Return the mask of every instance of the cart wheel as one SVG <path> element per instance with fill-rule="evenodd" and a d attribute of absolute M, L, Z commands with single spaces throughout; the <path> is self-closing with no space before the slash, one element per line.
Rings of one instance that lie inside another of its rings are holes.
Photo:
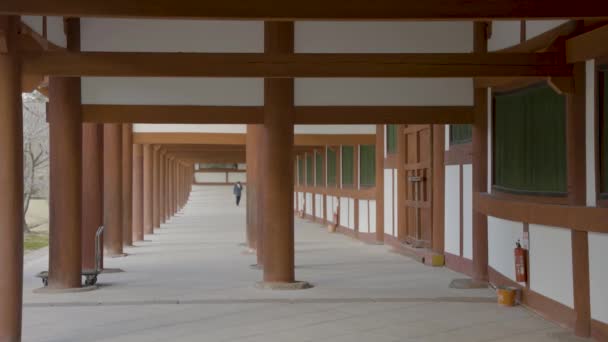
<path fill-rule="evenodd" d="M 91 283 L 91 285 L 95 285 L 97 282 L 97 275 L 93 275 L 95 276 L 92 276 Z"/>

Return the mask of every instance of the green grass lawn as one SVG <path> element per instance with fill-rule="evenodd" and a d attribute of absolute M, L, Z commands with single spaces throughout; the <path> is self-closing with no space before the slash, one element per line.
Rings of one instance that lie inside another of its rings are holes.
<path fill-rule="evenodd" d="M 24 235 L 24 249 L 26 252 L 42 248 L 47 246 L 49 242 L 48 239 L 48 235 L 44 233 L 29 233 Z"/>

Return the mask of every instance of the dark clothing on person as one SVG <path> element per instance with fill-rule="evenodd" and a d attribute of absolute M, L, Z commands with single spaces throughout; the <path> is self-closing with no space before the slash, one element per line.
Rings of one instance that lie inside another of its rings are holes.
<path fill-rule="evenodd" d="M 241 183 L 240 182 L 235 184 L 233 189 L 233 193 L 236 197 L 236 205 L 239 206 L 242 191 L 243 187 Z"/>

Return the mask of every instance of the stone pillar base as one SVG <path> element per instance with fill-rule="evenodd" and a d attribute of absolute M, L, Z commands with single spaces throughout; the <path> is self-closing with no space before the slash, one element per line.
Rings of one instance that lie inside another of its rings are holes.
<path fill-rule="evenodd" d="M 280 282 L 265 282 L 257 282 L 255 286 L 256 288 L 260 289 L 283 290 L 297 290 L 308 289 L 314 287 L 310 283 L 303 281 L 297 281 L 288 283 Z"/>

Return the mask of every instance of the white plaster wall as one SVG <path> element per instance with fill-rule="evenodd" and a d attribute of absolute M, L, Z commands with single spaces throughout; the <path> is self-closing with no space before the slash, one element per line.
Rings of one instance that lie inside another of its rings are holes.
<path fill-rule="evenodd" d="M 51 42 L 59 46 L 63 47 L 67 47 L 67 41 L 65 33 L 64 26 L 63 17 L 59 17 L 49 16 L 47 19 L 47 39 Z"/>
<path fill-rule="evenodd" d="M 369 226 L 368 222 L 369 216 L 369 201 L 367 200 L 359 200 L 359 213 L 358 224 L 359 222 L 358 230 L 359 232 L 368 233 L 369 231 Z"/>
<path fill-rule="evenodd" d="M 530 278 L 530 289 L 547 297 L 557 301 L 569 307 L 573 308 L 573 279 L 572 264 L 571 231 L 567 229 L 540 225 L 530 224 L 529 229 L 530 248 L 529 252 Z"/>
<path fill-rule="evenodd" d="M 523 223 L 488 216 L 488 265 L 498 272 L 514 281 L 516 280 L 515 275 L 514 254 L 515 242 L 519 239 L 523 239 Z"/>
<path fill-rule="evenodd" d="M 421 21 L 417 22 L 347 22 L 308 21 L 295 23 L 295 51 L 300 53 L 402 53 L 447 52 L 471 52 L 473 47 L 473 23 L 460 21 L 456 22 L 445 21 L 425 22 Z"/>
<path fill-rule="evenodd" d="M 586 110 L 585 118 L 586 124 L 586 205 L 594 207 L 596 206 L 597 191 L 596 182 L 596 155 L 595 151 L 596 143 L 595 139 L 596 135 L 595 120 L 595 109 L 596 111 L 595 98 L 596 87 L 595 78 L 595 60 L 588 60 L 586 63 Z"/>
<path fill-rule="evenodd" d="M 237 133 L 242 134 L 246 133 L 246 125 L 240 124 L 133 124 L 133 131 L 137 133 L 161 132 L 197 133 Z"/>
<path fill-rule="evenodd" d="M 323 196 L 320 194 L 315 194 L 315 217 L 319 218 L 323 218 L 324 216 L 323 214 L 324 210 L 322 206 L 323 204 Z"/>
<path fill-rule="evenodd" d="M 246 170 L 246 163 L 239 163 L 237 166 L 239 170 Z"/>
<path fill-rule="evenodd" d="M 590 287 L 591 315 L 592 318 L 604 323 L 608 323 L 608 295 L 605 290 L 608 289 L 608 268 L 605 261 L 608 260 L 608 234 L 596 233 L 588 233 L 589 255 Z"/>
<path fill-rule="evenodd" d="M 339 206 L 340 214 L 340 226 L 342 226 L 346 228 L 350 228 L 349 219 L 350 218 L 349 211 L 349 199 L 344 197 L 339 198 L 340 208 Z"/>
<path fill-rule="evenodd" d="M 81 41 L 83 51 L 155 52 L 264 52 L 264 23 L 260 21 L 222 21 L 200 20 L 127 19 L 105 18 L 81 18 Z"/>
<path fill-rule="evenodd" d="M 178 78 L 166 77 L 82 77 L 82 104 L 91 104 L 178 105 L 255 106 L 262 106 L 264 102 L 263 79 L 259 78 L 196 78 L 182 77 Z"/>
<path fill-rule="evenodd" d="M 460 255 L 460 174 L 459 165 L 447 165 L 445 171 L 445 201 L 444 224 L 445 228 L 444 237 L 444 242 L 445 252 L 458 256 Z"/>
<path fill-rule="evenodd" d="M 375 129 L 375 125 L 295 125 L 294 130 L 294 134 L 375 134 L 376 133 Z"/>
<path fill-rule="evenodd" d="M 326 217 L 328 222 L 330 222 L 334 223 L 333 218 L 333 200 L 332 196 L 327 196 L 326 198 L 325 209 Z"/>
<path fill-rule="evenodd" d="M 473 81 L 469 78 L 300 78 L 295 80 L 295 105 L 299 106 L 316 105 L 351 105 L 355 106 L 376 105 L 416 105 L 420 106 L 429 105 L 441 106 L 456 105 L 473 105 Z"/>
<path fill-rule="evenodd" d="M 393 226 L 394 222 L 392 218 L 393 216 L 393 169 L 384 169 L 384 233 L 389 235 L 393 235 Z"/>
<path fill-rule="evenodd" d="M 235 183 L 240 181 L 241 182 L 246 182 L 246 173 L 244 172 L 229 172 L 228 175 L 229 182 Z"/>
<path fill-rule="evenodd" d="M 332 196 L 332 203 L 331 201 L 332 207 L 331 212 L 333 218 L 333 214 L 334 214 L 338 213 L 339 205 L 339 198 L 334 196 Z"/>
<path fill-rule="evenodd" d="M 306 214 L 311 215 L 313 214 L 313 198 L 312 193 L 307 193 L 305 194 L 306 204 Z"/>
<path fill-rule="evenodd" d="M 370 224 L 369 229 L 369 233 L 375 233 L 376 231 L 376 202 L 375 200 L 371 200 L 369 204 L 369 214 L 370 218 L 369 223 Z"/>
<path fill-rule="evenodd" d="M 472 180 L 473 182 L 472 173 L 472 164 L 465 164 L 462 169 L 463 175 L 462 203 L 463 209 L 462 216 L 463 220 L 463 258 L 472 259 L 473 255 L 473 249 L 472 244 L 473 244 L 472 221 L 473 208 L 472 195 Z"/>
<path fill-rule="evenodd" d="M 492 34 L 488 42 L 488 51 L 494 51 L 499 50 L 516 45 L 520 43 L 520 38 L 521 28 L 520 21 L 492 21 Z"/>
<path fill-rule="evenodd" d="M 348 228 L 353 229 L 355 229 L 355 219 L 354 212 L 355 214 L 354 206 L 355 200 L 351 198 L 349 198 L 348 201 L 348 211 L 349 215 Z"/>
<path fill-rule="evenodd" d="M 225 183 L 226 181 L 226 174 L 223 172 L 209 172 L 201 173 L 203 172 L 198 172 L 195 174 L 195 178 L 196 182 L 207 183 Z"/>
<path fill-rule="evenodd" d="M 300 192 L 298 192 L 298 211 L 300 211 L 304 209 L 305 198 L 304 197 L 304 193 Z"/>
<path fill-rule="evenodd" d="M 569 20 L 527 20 L 526 23 L 526 39 L 530 39 L 552 29 L 563 24 Z"/>
<path fill-rule="evenodd" d="M 22 16 L 21 19 L 22 22 L 29 26 L 32 30 L 41 35 L 43 34 L 43 17 L 41 16 Z"/>
<path fill-rule="evenodd" d="M 294 210 L 297 210 L 297 194 L 298 193 L 294 192 L 293 197 L 293 206 Z"/>

